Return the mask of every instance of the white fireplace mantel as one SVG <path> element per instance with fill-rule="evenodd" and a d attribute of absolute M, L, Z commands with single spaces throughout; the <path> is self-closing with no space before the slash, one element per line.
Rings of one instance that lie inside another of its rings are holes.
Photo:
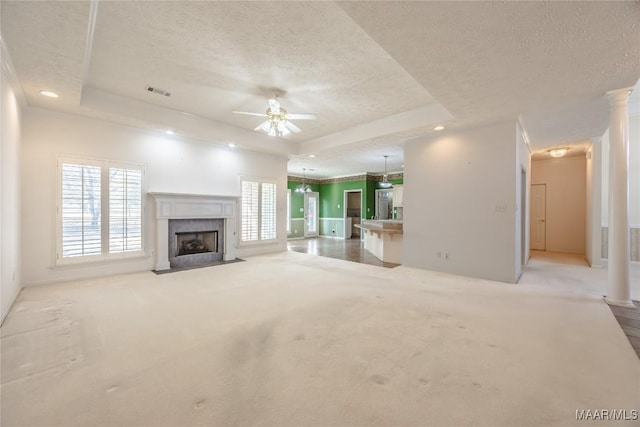
<path fill-rule="evenodd" d="M 154 192 L 147 194 L 155 200 L 156 232 L 155 270 L 165 270 L 170 268 L 168 247 L 169 247 L 168 223 L 170 219 L 224 219 L 224 237 L 223 260 L 234 260 L 236 256 L 236 233 L 238 197 L 179 193 L 162 193 Z"/>

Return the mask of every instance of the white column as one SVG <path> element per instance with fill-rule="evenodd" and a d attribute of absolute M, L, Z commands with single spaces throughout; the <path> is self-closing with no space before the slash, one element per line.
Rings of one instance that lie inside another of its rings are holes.
<path fill-rule="evenodd" d="M 606 93 L 610 103 L 610 123 L 609 127 L 610 159 L 609 202 L 608 255 L 608 294 L 605 299 L 608 304 L 633 307 L 630 297 L 630 284 L 629 279 L 630 255 L 628 193 L 628 156 L 629 136 L 628 113 L 628 98 L 632 88 L 626 88 Z"/>

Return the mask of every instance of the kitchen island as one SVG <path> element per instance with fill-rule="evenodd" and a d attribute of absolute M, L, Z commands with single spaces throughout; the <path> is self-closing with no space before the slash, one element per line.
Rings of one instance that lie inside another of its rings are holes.
<path fill-rule="evenodd" d="M 400 264 L 402 260 L 403 230 L 403 222 L 398 220 L 363 220 L 361 225 L 354 225 L 362 230 L 364 243 L 364 248 L 382 261 L 391 263 Z"/>

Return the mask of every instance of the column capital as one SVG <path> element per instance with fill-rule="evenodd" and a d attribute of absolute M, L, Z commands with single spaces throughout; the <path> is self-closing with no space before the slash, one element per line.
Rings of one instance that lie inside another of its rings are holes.
<path fill-rule="evenodd" d="M 606 92 L 606 95 L 611 105 L 614 105 L 620 102 L 625 102 L 628 100 L 629 94 L 633 91 L 634 87 L 627 87 Z"/>

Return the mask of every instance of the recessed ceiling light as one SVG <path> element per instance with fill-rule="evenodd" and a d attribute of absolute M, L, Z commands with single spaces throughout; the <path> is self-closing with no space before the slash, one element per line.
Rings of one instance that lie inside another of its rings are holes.
<path fill-rule="evenodd" d="M 165 130 L 165 133 L 169 135 L 174 135 L 175 133 L 174 131 L 170 130 Z"/>
<path fill-rule="evenodd" d="M 310 158 L 314 158 L 317 156 L 314 154 L 310 154 L 309 156 Z"/>
<path fill-rule="evenodd" d="M 557 158 L 564 156 L 569 150 L 569 147 L 558 147 L 560 148 L 556 148 L 547 150 L 552 157 Z"/>
<path fill-rule="evenodd" d="M 236 146 L 236 144 L 232 143 L 228 143 L 228 147 L 233 148 L 237 147 Z"/>
<path fill-rule="evenodd" d="M 435 131 L 440 131 L 445 129 L 445 127 L 441 125 L 439 125 L 435 127 L 434 128 Z"/>
<path fill-rule="evenodd" d="M 57 98 L 60 96 L 56 93 L 51 91 L 41 90 L 40 93 L 41 95 L 52 98 Z"/>

